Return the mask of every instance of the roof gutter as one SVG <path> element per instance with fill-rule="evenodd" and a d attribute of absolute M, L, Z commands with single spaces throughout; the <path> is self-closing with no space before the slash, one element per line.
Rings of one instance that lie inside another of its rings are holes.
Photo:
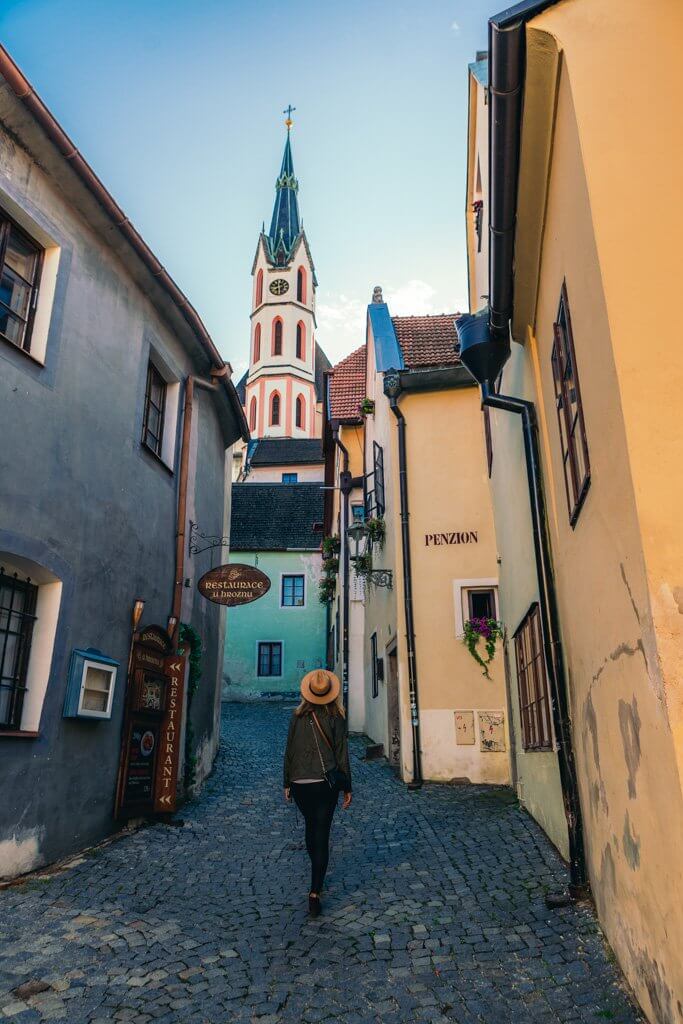
<path fill-rule="evenodd" d="M 236 416 L 242 438 L 248 441 L 249 431 L 241 404 L 228 375 L 228 368 L 214 344 L 198 313 L 158 260 L 71 140 L 45 105 L 4 47 L 0 46 L 0 73 L 17 97 L 25 106 L 106 214 L 186 320 L 204 350 L 214 370 L 222 371 L 214 375 L 222 377 L 228 400 Z"/>
<path fill-rule="evenodd" d="M 514 291 L 514 254 L 522 108 L 526 55 L 526 22 L 554 4 L 558 0 L 526 0 L 492 17 L 488 23 L 489 44 L 489 307 L 477 313 L 456 317 L 462 361 L 481 385 L 495 380 L 510 355 L 510 323 L 512 318 Z"/>

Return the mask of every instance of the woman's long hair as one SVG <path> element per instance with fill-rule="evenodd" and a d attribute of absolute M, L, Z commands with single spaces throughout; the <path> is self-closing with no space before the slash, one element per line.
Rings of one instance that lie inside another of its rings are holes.
<path fill-rule="evenodd" d="M 304 698 L 296 709 L 295 714 L 298 717 L 315 712 L 323 712 L 332 717 L 338 716 L 345 719 L 345 713 L 340 694 L 336 699 L 326 704 L 321 705 L 313 703 Z"/>

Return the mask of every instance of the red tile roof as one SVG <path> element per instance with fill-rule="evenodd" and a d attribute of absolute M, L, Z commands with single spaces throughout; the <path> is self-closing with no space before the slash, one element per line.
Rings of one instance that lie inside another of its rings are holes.
<path fill-rule="evenodd" d="M 432 366 L 455 365 L 459 364 L 460 360 L 455 348 L 458 340 L 454 322 L 457 313 L 426 316 L 391 317 L 404 360 L 407 368 Z"/>
<path fill-rule="evenodd" d="M 363 345 L 333 367 L 329 374 L 330 383 L 329 392 L 330 419 L 342 421 L 361 421 L 362 417 L 359 410 L 360 403 L 366 396 L 366 346 Z"/>

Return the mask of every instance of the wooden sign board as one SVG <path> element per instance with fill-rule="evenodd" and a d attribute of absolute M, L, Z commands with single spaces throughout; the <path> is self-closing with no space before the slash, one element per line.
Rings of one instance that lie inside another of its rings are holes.
<path fill-rule="evenodd" d="M 179 655 L 171 655 L 166 659 L 165 670 L 168 691 L 166 710 L 159 729 L 159 742 L 154 799 L 154 811 L 166 813 L 176 810 L 176 796 L 181 747 L 181 725 L 185 676 L 186 657 Z"/>
<path fill-rule="evenodd" d="M 269 591 L 271 584 L 269 577 L 255 567 L 243 564 L 227 564 L 211 570 L 204 574 L 197 584 L 199 592 L 210 601 L 230 607 L 248 604 L 264 596 Z"/>

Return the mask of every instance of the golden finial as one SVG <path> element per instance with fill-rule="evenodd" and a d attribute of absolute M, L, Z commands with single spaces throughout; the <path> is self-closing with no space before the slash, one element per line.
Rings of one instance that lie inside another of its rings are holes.
<path fill-rule="evenodd" d="M 291 104 L 283 111 L 287 116 L 285 123 L 288 132 L 290 131 L 293 124 L 293 121 L 291 117 L 292 112 L 296 110 L 296 108 L 291 106 Z"/>

